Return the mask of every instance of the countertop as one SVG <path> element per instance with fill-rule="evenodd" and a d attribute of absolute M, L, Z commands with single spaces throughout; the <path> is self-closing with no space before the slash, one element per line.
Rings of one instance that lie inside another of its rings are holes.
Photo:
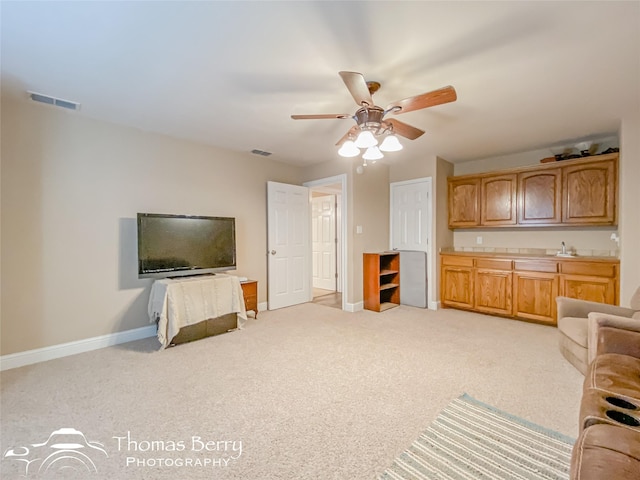
<path fill-rule="evenodd" d="M 487 252 L 467 251 L 442 250 L 439 255 L 465 256 L 480 257 L 489 257 L 511 259 L 509 258 L 518 259 L 548 260 L 601 262 L 614 263 L 619 263 L 619 259 L 611 256 L 581 256 L 563 257 L 550 254 L 515 253 L 503 252 Z"/>

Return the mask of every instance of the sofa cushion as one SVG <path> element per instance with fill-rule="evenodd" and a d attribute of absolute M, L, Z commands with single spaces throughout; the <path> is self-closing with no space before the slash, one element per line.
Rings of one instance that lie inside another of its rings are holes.
<path fill-rule="evenodd" d="M 598 355 L 589 366 L 584 382 L 584 391 L 590 388 L 594 388 L 624 396 L 640 401 L 640 359 L 631 356 L 611 353 L 607 354 Z"/>
<path fill-rule="evenodd" d="M 619 480 L 632 479 L 637 480 L 640 469 L 640 434 L 635 431 L 616 426 L 604 424 L 596 424 L 586 429 L 582 432 L 573 448 L 571 466 L 571 480 L 592 480 L 615 479 Z"/>
<path fill-rule="evenodd" d="M 566 317 L 559 321 L 559 347 L 560 351 L 565 358 L 570 363 L 584 375 L 587 371 L 588 363 L 588 351 L 586 347 L 586 331 L 584 340 L 580 336 L 580 327 L 575 327 L 581 323 L 586 326 L 588 322 L 584 319 L 575 319 L 571 317 Z M 563 330 L 560 325 L 565 326 L 567 330 Z"/>
<path fill-rule="evenodd" d="M 563 317 L 558 320 L 558 328 L 561 332 L 563 334 L 578 345 L 586 349 L 587 347 L 588 326 L 588 322 L 586 318 L 570 317 Z"/>

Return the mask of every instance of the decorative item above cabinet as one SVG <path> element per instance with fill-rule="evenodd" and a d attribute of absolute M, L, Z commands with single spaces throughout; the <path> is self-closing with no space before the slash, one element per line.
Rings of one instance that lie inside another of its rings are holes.
<path fill-rule="evenodd" d="M 448 196 L 449 228 L 468 228 L 568 226 L 613 226 L 617 225 L 618 152 L 571 160 L 567 160 L 528 167 L 448 178 Z"/>

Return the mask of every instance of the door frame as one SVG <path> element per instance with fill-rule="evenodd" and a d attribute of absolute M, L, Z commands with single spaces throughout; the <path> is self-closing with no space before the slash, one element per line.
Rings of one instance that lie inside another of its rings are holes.
<path fill-rule="evenodd" d="M 340 206 L 340 218 L 337 226 L 340 230 L 339 236 L 340 240 L 338 255 L 340 256 L 339 279 L 342 289 L 342 310 L 353 311 L 347 308 L 348 289 L 349 285 L 348 278 L 347 245 L 348 241 L 347 230 L 347 201 L 348 197 L 347 184 L 347 174 L 341 174 L 335 176 L 304 182 L 303 186 L 307 187 L 311 190 L 318 187 L 326 186 L 338 183 L 341 185 Z"/>
<path fill-rule="evenodd" d="M 389 223 L 389 249 L 393 249 L 393 200 L 394 196 L 393 191 L 395 187 L 419 183 L 425 183 L 428 191 L 427 208 L 429 212 L 429 221 L 427 224 L 427 235 L 428 241 L 426 253 L 427 257 L 428 284 L 427 291 L 427 305 L 430 310 L 438 310 L 438 302 L 433 300 L 436 298 L 436 291 L 434 287 L 439 278 L 436 267 L 436 263 L 434 259 L 434 253 L 433 224 L 435 217 L 435 213 L 433 207 L 433 177 L 423 177 L 414 179 L 395 182 L 390 182 L 389 203 L 390 208 Z"/>

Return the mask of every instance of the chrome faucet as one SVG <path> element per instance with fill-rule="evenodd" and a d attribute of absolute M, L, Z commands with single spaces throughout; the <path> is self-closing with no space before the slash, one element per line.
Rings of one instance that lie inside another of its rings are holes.
<path fill-rule="evenodd" d="M 563 255 L 567 253 L 566 250 L 565 242 L 563 240 L 562 242 L 562 248 L 561 252 Z"/>

